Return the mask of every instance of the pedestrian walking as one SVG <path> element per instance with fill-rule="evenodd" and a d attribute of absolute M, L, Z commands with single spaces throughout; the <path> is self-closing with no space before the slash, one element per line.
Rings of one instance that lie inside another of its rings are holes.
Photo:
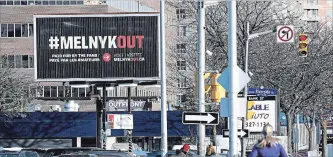
<path fill-rule="evenodd" d="M 250 153 L 249 157 L 288 157 L 288 156 L 285 150 L 282 145 L 278 142 L 278 139 L 273 137 L 273 127 L 269 124 L 268 124 L 263 127 L 263 132 L 262 132 L 264 137 L 261 139 L 259 141 L 253 148 L 251 153 Z"/>

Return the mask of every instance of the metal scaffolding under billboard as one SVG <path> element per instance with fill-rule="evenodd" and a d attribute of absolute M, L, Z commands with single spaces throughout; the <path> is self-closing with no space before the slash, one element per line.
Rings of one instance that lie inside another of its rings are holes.
<path fill-rule="evenodd" d="M 34 40 L 35 70 L 35 77 L 36 81 L 99 81 L 132 80 L 159 80 L 160 76 L 159 67 L 159 13 L 147 13 L 143 14 L 100 14 L 82 15 L 78 14 L 72 15 L 34 15 L 34 31 L 35 35 Z"/>

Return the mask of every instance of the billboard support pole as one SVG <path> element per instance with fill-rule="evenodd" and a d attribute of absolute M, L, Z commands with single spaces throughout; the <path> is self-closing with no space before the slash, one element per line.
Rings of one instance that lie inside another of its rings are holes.
<path fill-rule="evenodd" d="M 103 123 L 102 128 L 103 128 L 102 133 L 102 138 L 103 136 L 102 143 L 102 148 L 105 149 L 106 149 L 106 123 L 105 125 L 106 121 L 106 94 L 107 96 L 106 89 L 106 83 L 103 83 L 103 96 L 102 111 L 102 125 Z"/>
<path fill-rule="evenodd" d="M 132 100 L 131 95 L 131 87 L 129 86 L 127 90 L 128 102 L 128 111 L 130 115 L 131 113 L 131 98 Z M 131 152 L 132 152 L 132 130 L 128 129 L 130 130 L 127 130 L 127 135 L 128 139 L 129 147 L 128 151 Z"/>
<path fill-rule="evenodd" d="M 101 125 L 102 119 L 102 112 L 101 114 L 102 108 L 102 103 L 100 98 L 96 98 L 96 129 L 97 133 L 96 138 L 96 147 L 98 148 L 102 148 L 102 133 L 101 135 L 102 131 L 102 123 Z"/>
<path fill-rule="evenodd" d="M 160 99 L 161 105 L 161 157 L 166 157 L 167 151 L 168 151 L 167 132 L 167 115 L 166 86 L 166 68 L 165 49 L 165 24 L 164 13 L 165 9 L 164 6 L 165 0 L 160 0 L 160 65 L 161 70 L 160 68 L 161 88 L 161 101 Z"/>

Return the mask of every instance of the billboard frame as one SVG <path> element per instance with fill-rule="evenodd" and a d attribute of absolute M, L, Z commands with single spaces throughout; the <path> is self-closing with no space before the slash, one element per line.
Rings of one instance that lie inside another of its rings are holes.
<path fill-rule="evenodd" d="M 79 82 L 83 81 L 92 82 L 98 82 L 115 81 L 124 80 L 145 81 L 151 81 L 160 80 L 161 78 L 161 57 L 160 24 L 160 14 L 157 12 L 152 12 L 132 13 L 128 13 L 124 12 L 126 13 L 112 13 L 90 14 L 77 14 L 73 13 L 69 14 L 49 14 L 37 15 L 33 15 L 33 22 L 34 26 L 33 30 L 34 34 L 34 80 L 37 82 L 74 82 L 78 81 Z M 102 78 L 64 78 L 56 79 L 58 78 L 47 79 L 43 79 L 37 78 L 37 30 L 36 19 L 39 18 L 60 18 L 81 17 L 125 17 L 128 16 L 139 16 L 137 17 L 146 16 L 156 16 L 157 18 L 157 38 L 158 38 L 157 42 L 158 52 L 157 50 L 158 64 L 158 77 L 122 77 Z"/>

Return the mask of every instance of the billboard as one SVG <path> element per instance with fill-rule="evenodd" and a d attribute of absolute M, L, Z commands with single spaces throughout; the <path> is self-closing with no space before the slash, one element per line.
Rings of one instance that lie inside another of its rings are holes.
<path fill-rule="evenodd" d="M 160 75 L 159 70 L 159 14 L 155 13 L 147 13 L 143 14 L 121 14 L 61 15 L 34 15 L 35 32 L 34 43 L 35 67 L 35 77 L 36 81 L 103 81 L 128 80 L 159 80 Z"/>

